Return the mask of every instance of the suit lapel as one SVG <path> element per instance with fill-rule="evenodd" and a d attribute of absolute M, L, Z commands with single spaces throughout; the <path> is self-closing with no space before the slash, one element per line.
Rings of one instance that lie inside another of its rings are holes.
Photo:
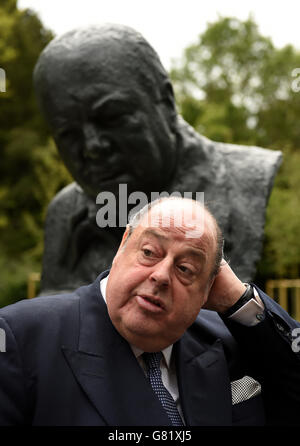
<path fill-rule="evenodd" d="M 221 342 L 219 339 L 212 344 L 207 344 L 200 339 L 195 339 L 187 332 L 175 346 L 175 357 L 180 397 L 183 411 L 187 425 L 194 426 L 219 426 L 232 424 L 232 409 L 230 380 L 228 373 L 228 367 Z"/>
<path fill-rule="evenodd" d="M 79 384 L 99 413 L 108 425 L 169 425 L 170 421 L 153 392 L 129 345 L 119 334 L 111 323 L 103 297 L 101 296 L 99 282 L 104 275 L 101 275 L 93 285 L 81 288 L 78 292 L 80 296 L 80 328 L 78 350 L 63 347 L 64 354 Z"/>

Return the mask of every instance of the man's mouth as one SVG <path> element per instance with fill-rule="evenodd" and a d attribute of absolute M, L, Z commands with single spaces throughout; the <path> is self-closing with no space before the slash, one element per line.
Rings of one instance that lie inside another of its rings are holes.
<path fill-rule="evenodd" d="M 155 296 L 147 295 L 143 294 L 139 294 L 137 295 L 136 296 L 136 300 L 139 306 L 145 310 L 154 313 L 160 313 L 166 310 L 165 306 L 161 299 Z"/>

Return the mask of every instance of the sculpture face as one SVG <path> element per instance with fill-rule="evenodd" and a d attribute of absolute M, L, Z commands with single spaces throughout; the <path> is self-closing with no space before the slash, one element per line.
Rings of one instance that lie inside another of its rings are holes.
<path fill-rule="evenodd" d="M 107 58 L 105 54 L 96 54 L 92 52 L 66 62 L 62 68 L 53 69 L 53 76 L 56 80 L 54 93 L 46 105 L 46 111 L 53 130 L 55 140 L 64 162 L 75 179 L 89 195 L 94 196 L 105 189 L 117 193 L 119 183 L 127 183 L 129 192 L 137 190 L 148 192 L 162 190 L 169 181 L 175 165 L 176 139 L 170 121 L 170 114 L 164 102 L 153 97 L 153 92 L 141 85 L 141 82 L 134 73 L 134 67 L 128 67 L 120 54 L 116 57 Z"/>

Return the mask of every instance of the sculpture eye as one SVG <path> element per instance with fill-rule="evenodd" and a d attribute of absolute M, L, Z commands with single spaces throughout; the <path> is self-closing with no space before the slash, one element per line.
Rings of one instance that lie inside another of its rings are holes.
<path fill-rule="evenodd" d="M 122 110 L 111 110 L 105 111 L 100 109 L 95 115 L 95 120 L 99 126 L 103 125 L 107 127 L 111 127 L 115 126 L 120 125 L 127 122 L 129 116 L 127 112 Z"/>
<path fill-rule="evenodd" d="M 79 133 L 78 128 L 61 128 L 56 132 L 56 136 L 61 140 L 63 140 L 78 139 L 79 135 Z"/>
<path fill-rule="evenodd" d="M 113 123 L 117 123 L 125 119 L 126 117 L 126 115 L 124 114 L 116 113 L 107 116 L 107 122 L 113 124 Z"/>

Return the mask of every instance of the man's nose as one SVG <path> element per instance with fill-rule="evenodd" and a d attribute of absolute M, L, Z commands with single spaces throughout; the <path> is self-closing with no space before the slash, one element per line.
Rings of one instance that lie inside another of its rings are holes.
<path fill-rule="evenodd" d="M 155 265 L 154 269 L 151 274 L 150 276 L 150 280 L 160 287 L 162 287 L 166 288 L 170 285 L 171 279 L 171 272 L 172 264 L 169 259 L 164 259 Z"/>
<path fill-rule="evenodd" d="M 83 128 L 84 140 L 84 153 L 85 157 L 93 159 L 99 158 L 109 151 L 110 147 L 110 143 L 108 139 L 102 134 L 102 132 L 93 125 L 88 123 L 86 123 Z"/>

